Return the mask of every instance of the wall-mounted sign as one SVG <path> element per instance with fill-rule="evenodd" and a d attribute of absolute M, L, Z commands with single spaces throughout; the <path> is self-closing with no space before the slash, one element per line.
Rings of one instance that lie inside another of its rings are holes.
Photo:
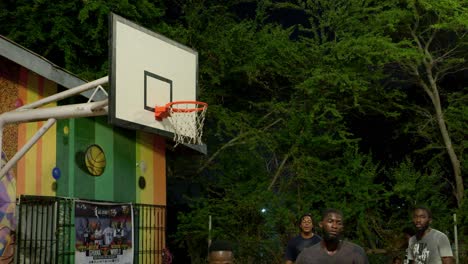
<path fill-rule="evenodd" d="M 102 203 L 83 201 L 76 200 L 75 203 L 75 238 L 75 263 L 86 264 L 101 264 L 112 263 L 116 264 L 121 263 L 129 264 L 133 263 L 133 213 L 132 204 Z"/>

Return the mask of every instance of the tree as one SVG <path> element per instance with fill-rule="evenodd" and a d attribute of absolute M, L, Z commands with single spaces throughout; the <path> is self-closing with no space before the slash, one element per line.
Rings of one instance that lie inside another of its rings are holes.
<path fill-rule="evenodd" d="M 384 189 L 382 185 L 375 182 L 378 175 L 378 168 L 367 155 L 360 154 L 356 146 L 357 139 L 353 139 L 346 125 L 345 112 L 355 107 L 354 100 L 381 76 L 376 71 L 363 74 L 359 66 L 365 66 L 365 59 L 351 61 L 344 64 L 334 58 L 337 53 L 341 56 L 346 52 L 327 43 L 321 46 L 313 40 L 291 41 L 292 30 L 270 25 L 261 8 L 255 24 L 251 21 L 236 21 L 227 8 L 205 6 L 187 10 L 187 23 L 197 35 L 191 36 L 191 42 L 200 49 L 201 71 L 200 85 L 210 105 L 208 133 L 208 143 L 214 150 L 198 170 L 203 179 L 186 178 L 201 184 L 204 194 L 199 203 L 192 203 L 192 209 L 189 215 L 181 215 L 182 225 L 179 239 L 185 243 L 188 237 L 197 237 L 197 242 L 186 245 L 193 254 L 204 251 L 200 247 L 208 235 L 199 229 L 203 224 L 199 223 L 210 214 L 222 219 L 217 226 L 217 234 L 238 242 L 243 257 L 261 261 L 261 257 L 245 248 L 250 248 L 249 239 L 256 241 L 257 246 L 273 238 L 285 242 L 289 236 L 295 219 L 301 212 L 312 210 L 318 215 L 323 206 L 336 206 L 349 209 L 347 215 L 354 220 L 349 223 L 351 231 L 359 227 L 358 231 L 349 233 L 353 239 L 375 242 L 374 230 L 363 228 L 369 225 L 367 215 L 378 216 L 379 210 L 371 210 L 383 197 Z M 253 226 L 245 227 L 239 221 L 253 215 L 264 220 L 251 222 Z M 259 214 L 262 204 L 269 204 L 270 214 L 265 220 Z M 244 230 L 257 230 L 262 234 L 249 236 Z M 273 252 L 283 252 L 277 244 L 269 248 Z M 339 198 L 334 202 L 327 201 L 327 197 L 332 194 Z M 280 257 L 271 254 L 265 259 L 269 262 Z M 349 83 L 354 89 L 346 90 Z M 374 80 L 365 80 L 373 75 Z M 356 192 L 358 186 L 364 188 Z"/>
<path fill-rule="evenodd" d="M 108 17 L 110 11 L 118 14 L 143 25 L 161 26 L 161 18 L 164 14 L 165 6 L 161 3 L 154 3 L 146 0 L 128 1 L 123 0 L 101 1 L 53 1 L 3 1 L 0 5 L 0 19 L 2 26 L 0 33 L 22 45 L 85 79 L 93 80 L 107 75 L 108 69 Z"/>
<path fill-rule="evenodd" d="M 436 213 L 444 215 L 442 231 L 448 228 L 451 209 L 447 186 L 453 181 L 457 202 L 461 202 L 458 180 L 447 180 L 446 161 L 437 145 L 442 138 L 440 124 L 445 124 L 456 158 L 461 161 L 461 173 L 467 166 L 466 153 L 467 105 L 466 84 L 449 85 L 460 78 L 454 72 L 464 69 L 466 17 L 466 3 L 449 0 L 438 2 L 426 0 L 415 1 L 317 0 L 276 1 L 235 0 L 155 1 L 116 1 L 57 1 L 49 3 L 42 1 L 5 1 L 0 3 L 0 32 L 83 77 L 96 78 L 106 74 L 107 12 L 111 10 L 127 18 L 196 49 L 199 55 L 199 83 L 200 99 L 209 103 L 204 136 L 210 153 L 205 158 L 168 154 L 168 181 L 184 182 L 191 188 L 180 201 L 191 209 L 178 213 L 181 223 L 175 235 L 191 256 L 193 263 L 202 262 L 206 254 L 207 224 L 209 214 L 213 216 L 213 237 L 233 240 L 242 263 L 281 263 L 283 248 L 290 235 L 298 232 L 294 222 L 301 213 L 310 211 L 317 217 L 325 206 L 344 208 L 347 218 L 347 237 L 370 249 L 392 249 L 394 238 L 401 234 L 400 227 L 408 222 L 408 210 L 415 201 L 425 201 L 438 208 Z M 369 129 L 377 119 L 389 131 L 386 137 Z M 420 125 L 421 118 L 435 120 L 434 127 Z M 26 17 L 21 21 L 13 18 Z"/>
<path fill-rule="evenodd" d="M 417 1 L 408 1 L 408 13 L 399 26 L 400 43 L 407 43 L 407 47 L 403 47 L 402 51 L 409 55 L 407 58 L 403 57 L 397 62 L 414 83 L 429 97 L 434 115 L 428 118 L 434 118 L 442 139 L 441 143 L 449 157 L 455 182 L 454 194 L 460 208 L 464 197 L 464 183 L 460 161 L 460 154 L 457 154 L 457 148 L 452 139 L 444 112 L 448 108 L 443 106 L 450 103 L 449 98 L 443 98 L 442 90 L 453 91 L 452 86 L 445 89 L 441 85 L 444 79 L 457 72 L 468 70 L 468 65 L 465 60 L 468 49 L 468 3 L 464 1 L 444 1 L 421 0 Z M 437 147 L 438 142 L 431 142 L 432 147 Z M 463 153 L 463 149 L 459 147 L 459 153 Z"/>
<path fill-rule="evenodd" d="M 460 208 L 464 194 L 464 183 L 460 161 L 460 156 L 464 151 L 463 141 L 454 142 L 449 131 L 461 129 L 453 126 L 448 128 L 444 112 L 450 108 L 450 99 L 454 94 L 461 93 L 464 99 L 463 87 L 447 87 L 446 80 L 458 72 L 467 71 L 466 56 L 467 52 L 468 8 L 466 2 L 462 1 L 388 1 L 380 3 L 368 1 L 340 1 L 300 0 L 271 4 L 275 8 L 303 10 L 308 19 L 308 23 L 302 22 L 298 27 L 302 35 L 319 46 L 325 55 L 322 67 L 315 67 L 310 73 L 311 77 L 307 82 L 311 83 L 311 89 L 316 89 L 321 85 L 340 87 L 342 92 L 353 93 L 358 108 L 365 109 L 364 116 L 374 112 L 390 118 L 398 117 L 402 120 L 402 115 L 410 109 L 425 110 L 429 118 L 434 120 L 439 135 L 418 129 L 422 136 L 432 135 L 430 143 L 426 145 L 425 150 L 443 149 L 449 159 L 453 177 L 455 198 Z M 429 152 L 432 157 L 425 157 L 428 162 L 436 160 L 440 163 L 444 163 L 444 158 L 433 152 Z M 384 109 L 376 109 L 375 105 L 384 98 L 394 102 L 393 109 L 391 104 L 381 104 Z M 409 86 L 420 89 L 419 92 L 407 91 Z M 414 144 L 414 152 L 421 151 L 418 146 Z M 426 105 L 425 98 L 429 98 L 431 105 Z M 407 102 L 402 101 L 402 95 L 408 97 Z M 464 112 L 460 111 L 459 118 L 463 119 Z M 415 123 L 408 122 L 409 128 Z M 398 78 L 398 82 L 391 81 Z"/>

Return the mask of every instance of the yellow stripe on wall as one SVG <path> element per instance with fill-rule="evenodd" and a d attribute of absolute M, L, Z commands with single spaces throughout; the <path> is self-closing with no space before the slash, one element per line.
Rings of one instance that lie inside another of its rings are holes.
<path fill-rule="evenodd" d="M 55 180 L 52 176 L 52 171 L 56 164 L 56 139 L 57 135 L 56 130 L 56 123 L 41 137 L 42 143 L 42 150 L 40 150 L 42 154 L 42 175 L 41 184 L 42 188 L 40 193 L 37 195 L 55 196 L 56 192 L 53 188 L 53 184 Z M 46 97 L 57 93 L 57 84 L 47 79 L 44 79 L 44 97 Z M 46 107 L 51 107 L 56 106 L 56 101 L 45 106 Z"/>
<path fill-rule="evenodd" d="M 154 175 L 153 164 L 152 135 L 145 132 L 137 131 L 136 142 L 136 160 L 139 165 L 136 169 L 136 185 L 138 189 L 136 197 L 137 202 L 140 203 L 153 204 L 154 196 Z M 138 181 L 140 176 L 144 177 L 146 181 L 145 189 L 140 189 L 138 186 Z M 142 171 L 142 160 L 144 163 L 145 171 Z"/>
<path fill-rule="evenodd" d="M 136 194 L 135 201 L 137 203 L 142 203 L 141 200 L 141 188 L 140 190 L 139 185 L 138 181 L 139 181 L 140 170 L 139 166 L 136 166 L 135 169 L 135 183 L 136 189 L 135 196 Z M 135 157 L 137 164 L 141 159 L 141 150 L 140 152 L 141 147 L 140 132 L 136 132 L 135 147 Z"/>
<path fill-rule="evenodd" d="M 32 195 L 36 195 L 37 166 L 37 144 L 34 144 L 31 148 L 25 155 L 23 158 L 25 159 L 25 190 L 25 194 Z M 38 100 L 39 98 L 37 91 L 38 89 L 38 81 L 39 75 L 29 72 L 28 73 L 28 78 L 26 98 L 25 104 L 28 104 Z M 31 138 L 37 131 L 37 123 L 31 122 L 26 124 L 26 142 L 28 142 Z"/>

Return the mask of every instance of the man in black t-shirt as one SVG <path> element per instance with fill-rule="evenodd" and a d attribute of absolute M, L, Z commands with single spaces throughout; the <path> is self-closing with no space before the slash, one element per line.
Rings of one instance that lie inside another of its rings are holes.
<path fill-rule="evenodd" d="M 287 246 L 285 256 L 286 264 L 291 264 L 295 262 L 297 257 L 301 251 L 305 248 L 315 245 L 321 241 L 321 237 L 315 234 L 314 233 L 314 226 L 311 214 L 303 214 L 299 220 L 300 234 L 293 238 L 289 241 Z"/>

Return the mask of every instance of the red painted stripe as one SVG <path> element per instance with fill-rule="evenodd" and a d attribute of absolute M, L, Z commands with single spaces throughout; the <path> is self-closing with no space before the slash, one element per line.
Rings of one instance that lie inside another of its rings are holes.
<path fill-rule="evenodd" d="M 41 76 L 39 76 L 38 79 L 38 93 L 39 99 L 42 99 L 44 96 L 44 78 Z"/>
<path fill-rule="evenodd" d="M 25 193 L 25 184 L 26 166 L 26 162 L 24 158 L 23 158 L 18 161 L 17 166 L 17 196 Z M 23 101 L 23 105 L 27 103 L 27 92 L 28 72 L 29 71 L 22 67 L 20 69 L 18 87 L 18 97 Z M 26 124 L 18 124 L 18 151 L 26 142 Z"/>

